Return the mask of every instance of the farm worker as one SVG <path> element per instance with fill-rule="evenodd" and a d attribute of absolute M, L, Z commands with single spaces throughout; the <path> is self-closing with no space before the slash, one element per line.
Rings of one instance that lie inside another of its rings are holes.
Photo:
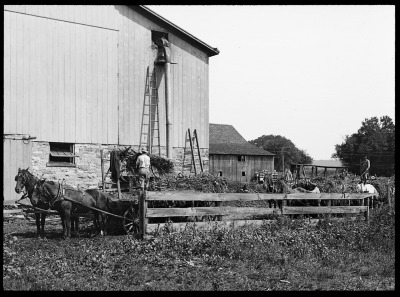
<path fill-rule="evenodd" d="M 145 183 L 147 189 L 148 185 L 149 179 L 150 170 L 149 172 L 150 164 L 150 157 L 146 154 L 148 153 L 146 149 L 142 147 L 141 152 L 142 154 L 137 158 L 136 165 L 138 169 L 139 175 L 140 185 L 144 190 L 145 188 Z"/>
<path fill-rule="evenodd" d="M 366 155 L 363 163 L 362 164 L 362 168 L 361 181 L 365 184 L 367 180 L 369 177 L 370 161 Z"/>
<path fill-rule="evenodd" d="M 293 181 L 293 177 L 291 172 L 289 168 L 288 170 L 287 168 L 285 176 L 285 180 L 290 183 Z"/>
<path fill-rule="evenodd" d="M 273 173 L 272 174 L 273 193 L 274 191 L 276 194 L 277 190 L 277 184 L 278 174 L 275 169 Z"/>

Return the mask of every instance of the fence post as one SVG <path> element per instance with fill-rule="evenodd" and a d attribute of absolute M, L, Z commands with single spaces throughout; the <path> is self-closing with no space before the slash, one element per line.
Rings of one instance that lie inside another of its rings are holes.
<path fill-rule="evenodd" d="M 222 202 L 220 201 L 216 201 L 218 202 L 215 202 L 216 207 L 220 207 Z M 222 215 L 218 215 L 216 216 L 217 220 L 218 221 L 222 221 Z"/>
<path fill-rule="evenodd" d="M 331 200 L 330 198 L 327 202 L 327 207 L 331 207 Z M 331 214 L 329 213 L 328 212 L 327 216 L 330 220 L 331 217 Z M 329 189 L 329 193 L 331 193 L 331 189 Z"/>
<path fill-rule="evenodd" d="M 387 187 L 387 202 L 390 207 L 391 205 L 391 199 L 390 190 L 390 186 L 388 182 Z"/>
<path fill-rule="evenodd" d="M 147 206 L 146 190 L 142 190 L 139 201 L 139 230 L 140 238 L 142 239 L 146 239 L 147 221 L 148 219 L 146 218 Z"/>
<path fill-rule="evenodd" d="M 369 199 L 370 197 L 365 198 L 367 199 L 367 211 L 363 214 L 365 215 L 365 219 L 369 224 Z"/>
<path fill-rule="evenodd" d="M 370 198 L 371 204 L 370 202 L 371 206 L 371 209 L 374 209 L 374 200 L 375 196 L 371 196 Z"/>
<path fill-rule="evenodd" d="M 284 207 L 288 206 L 287 205 L 287 194 L 288 190 L 287 189 L 287 185 L 284 185 L 283 190 L 284 195 L 285 193 L 284 198 L 282 201 L 282 205 L 281 208 L 282 206 L 281 213 L 283 216 L 284 212 Z"/>

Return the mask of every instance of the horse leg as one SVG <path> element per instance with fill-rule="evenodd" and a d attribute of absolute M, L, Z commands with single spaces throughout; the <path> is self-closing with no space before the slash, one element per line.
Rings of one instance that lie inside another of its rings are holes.
<path fill-rule="evenodd" d="M 65 227 L 66 232 L 64 232 L 64 237 L 71 237 L 71 216 L 69 211 L 65 211 L 65 225 L 66 229 Z"/>
<path fill-rule="evenodd" d="M 65 240 L 69 235 L 70 237 L 70 228 L 71 226 L 70 213 L 69 211 L 64 209 L 60 214 L 62 223 L 63 231 L 62 235 Z"/>
<path fill-rule="evenodd" d="M 79 217 L 73 216 L 71 214 L 71 232 L 72 232 L 78 235 L 79 229 Z"/>
<path fill-rule="evenodd" d="M 46 215 L 47 214 L 43 213 L 41 215 L 41 237 L 44 237 L 44 228 Z"/>
<path fill-rule="evenodd" d="M 75 230 L 74 230 L 78 236 L 79 234 L 79 217 L 75 217 L 75 219 L 73 220 L 75 224 Z"/>
<path fill-rule="evenodd" d="M 37 236 L 40 236 L 40 220 L 41 214 L 39 213 L 35 213 L 36 224 L 37 230 Z"/>
<path fill-rule="evenodd" d="M 76 229 L 75 225 L 75 221 L 73 217 L 71 217 L 71 232 L 75 232 L 75 227 Z"/>
<path fill-rule="evenodd" d="M 65 221 L 64 214 L 60 214 L 62 227 L 63 231 L 62 232 L 62 236 L 64 236 L 66 228 L 65 223 Z"/>
<path fill-rule="evenodd" d="M 100 232 L 101 231 L 99 221 L 99 213 L 96 211 L 94 211 L 93 214 L 94 216 L 93 221 L 96 231 Z"/>
<path fill-rule="evenodd" d="M 107 215 L 103 213 L 100 214 L 101 220 L 101 234 L 105 236 L 107 235 L 107 229 L 106 231 L 107 221 Z"/>

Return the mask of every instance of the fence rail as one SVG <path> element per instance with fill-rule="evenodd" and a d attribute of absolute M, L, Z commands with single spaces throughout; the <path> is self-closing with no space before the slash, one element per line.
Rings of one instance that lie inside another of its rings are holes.
<path fill-rule="evenodd" d="M 162 200 L 175 201 L 222 201 L 220 202 L 229 201 L 247 201 L 270 200 L 346 200 L 358 200 L 373 196 L 378 196 L 378 194 L 360 193 L 296 193 L 280 194 L 272 193 L 274 194 L 264 193 L 202 193 L 191 191 L 184 191 L 174 192 L 146 192 L 146 200 L 151 201 L 158 201 Z"/>
<path fill-rule="evenodd" d="M 285 193 L 280 194 L 258 193 L 204 193 L 192 191 L 183 191 L 177 192 L 167 191 L 165 192 L 143 192 L 140 197 L 139 202 L 139 233 L 142 238 L 146 238 L 147 234 L 160 228 L 160 224 L 149 224 L 147 219 L 152 218 L 183 217 L 209 216 L 217 216 L 219 222 L 212 222 L 220 225 L 231 226 L 240 226 L 244 224 L 260 225 L 263 220 L 243 220 L 221 221 L 221 216 L 234 215 L 266 215 L 270 214 L 285 215 L 314 214 L 349 214 L 355 214 L 364 213 L 365 219 L 369 221 L 369 211 L 370 199 L 379 196 L 378 194 L 362 193 Z M 201 201 L 216 202 L 217 206 L 207 207 L 165 208 L 147 208 L 148 201 Z M 273 200 L 282 200 L 282 208 L 233 207 L 229 206 L 221 206 L 220 202 L 239 201 L 263 201 Z M 309 200 L 316 201 L 327 200 L 327 206 L 307 206 L 303 207 L 293 206 L 287 206 L 287 202 L 292 200 Z M 333 200 L 345 201 L 356 200 L 361 201 L 361 206 L 330 206 Z M 196 226 L 200 226 L 200 228 L 206 228 L 207 223 L 196 222 Z M 180 227 L 183 223 L 177 223 Z"/>

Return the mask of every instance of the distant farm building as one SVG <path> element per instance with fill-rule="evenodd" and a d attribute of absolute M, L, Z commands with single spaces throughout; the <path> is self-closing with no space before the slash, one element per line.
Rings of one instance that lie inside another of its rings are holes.
<path fill-rule="evenodd" d="M 210 173 L 237 181 L 244 182 L 249 182 L 254 176 L 256 171 L 267 170 L 271 173 L 274 169 L 274 154 L 264 150 L 246 141 L 232 125 L 214 124 L 209 123 L 209 141 L 210 145 L 209 154 L 209 169 Z"/>
<path fill-rule="evenodd" d="M 89 6 L 65 5 L 4 5 L 4 120 L 3 143 L 4 152 L 3 181 L 3 199 L 8 200 L 20 198 L 14 191 L 15 183 L 14 178 L 19 167 L 28 168 L 35 174 L 53 180 L 66 179 L 68 184 L 95 188 L 101 180 L 100 149 L 108 150 L 129 146 L 137 150 L 140 146 L 146 146 L 153 152 L 173 160 L 179 172 L 186 153 L 187 129 L 197 130 L 199 146 L 206 171 L 208 166 L 209 132 L 209 58 L 220 53 L 215 49 L 144 6 L 98 5 Z"/>
<path fill-rule="evenodd" d="M 298 179 L 306 177 L 315 177 L 322 174 L 325 178 L 329 175 L 333 174 L 337 175 L 343 173 L 343 171 L 348 171 L 348 166 L 343 166 L 340 160 L 315 160 L 310 164 L 305 164 L 295 163 L 291 164 L 291 171 L 296 174 L 296 176 Z"/>

